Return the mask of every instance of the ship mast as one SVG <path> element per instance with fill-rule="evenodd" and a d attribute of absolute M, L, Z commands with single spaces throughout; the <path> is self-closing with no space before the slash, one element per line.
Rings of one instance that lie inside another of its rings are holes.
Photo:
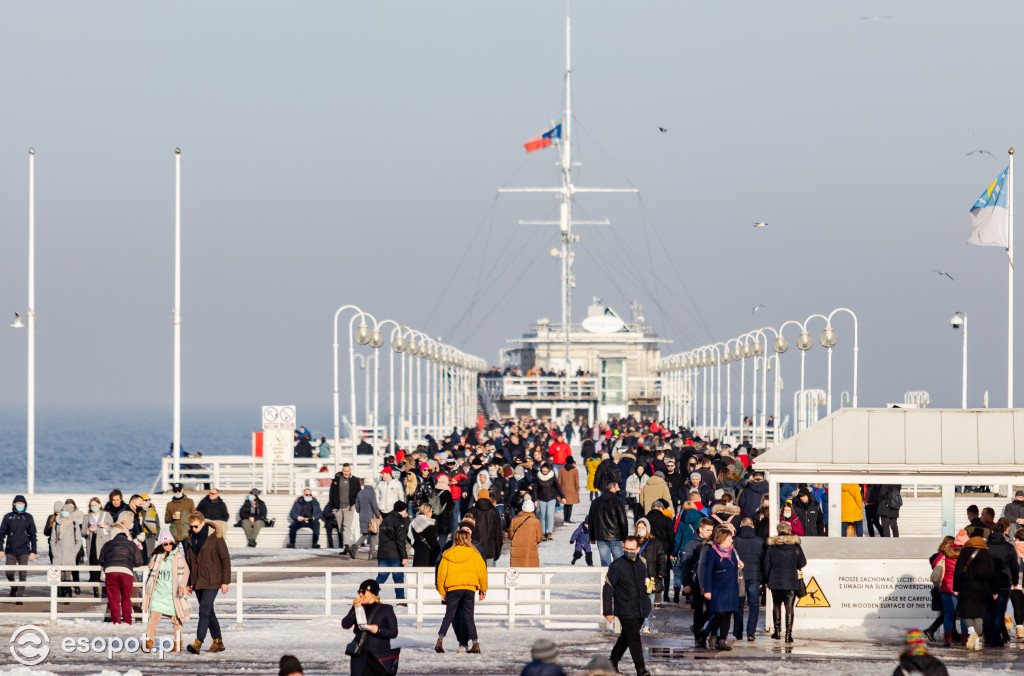
<path fill-rule="evenodd" d="M 552 251 L 553 256 L 556 252 L 561 260 L 561 310 L 562 336 L 564 343 L 564 363 L 566 386 L 570 375 L 571 290 L 576 284 L 571 270 L 574 257 L 572 245 L 579 242 L 579 236 L 573 234 L 572 225 L 609 225 L 609 220 L 581 221 L 572 219 L 572 208 L 574 196 L 579 193 L 638 193 L 636 188 L 591 188 L 574 186 L 572 179 L 573 168 L 571 123 L 572 119 L 572 99 L 571 36 L 570 17 L 566 17 L 565 103 L 561 121 L 562 125 L 560 144 L 560 165 L 562 177 L 561 186 L 545 188 L 501 188 L 498 193 L 556 193 L 560 195 L 560 217 L 558 221 L 519 221 L 520 224 L 535 225 L 558 225 L 560 230 L 561 249 Z"/>

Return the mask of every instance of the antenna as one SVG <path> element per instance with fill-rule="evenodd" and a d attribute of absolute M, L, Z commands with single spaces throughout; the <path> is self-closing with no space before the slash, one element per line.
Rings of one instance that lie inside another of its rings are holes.
<path fill-rule="evenodd" d="M 561 240 L 561 249 L 558 255 L 562 260 L 561 285 L 562 325 L 565 348 L 565 374 L 569 377 L 569 354 L 571 315 L 571 290 L 575 285 L 575 279 L 571 273 L 574 256 L 571 246 L 579 241 L 579 236 L 572 233 L 572 225 L 606 225 L 609 221 L 573 221 L 572 216 L 573 197 L 579 193 L 639 193 L 637 188 L 591 188 L 575 186 L 572 181 L 573 168 L 571 123 L 572 119 L 572 100 L 571 33 L 570 18 L 567 14 L 566 27 L 565 103 L 563 111 L 559 161 L 562 177 L 561 185 L 557 187 L 515 188 L 501 188 L 498 193 L 554 193 L 561 196 L 560 217 L 558 221 L 526 221 L 520 223 L 529 224 L 559 225 Z"/>

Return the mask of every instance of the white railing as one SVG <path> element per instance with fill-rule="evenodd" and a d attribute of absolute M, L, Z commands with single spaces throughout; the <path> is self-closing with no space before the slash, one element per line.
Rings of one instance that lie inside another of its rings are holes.
<path fill-rule="evenodd" d="M 661 397 L 661 379 L 650 377 L 628 377 L 629 395 L 630 400 L 641 399 L 657 399 Z"/>
<path fill-rule="evenodd" d="M 500 390 L 493 396 L 505 399 L 526 399 L 596 400 L 598 395 L 598 378 L 591 376 L 584 377 L 570 376 L 569 378 L 553 376 L 541 377 L 504 377 L 500 379 L 482 379 L 490 381 L 487 386 L 490 393 L 496 389 L 495 382 L 500 383 Z"/>
<path fill-rule="evenodd" d="M 266 492 L 283 491 L 288 492 L 292 490 L 294 476 L 298 473 L 316 471 L 322 466 L 334 467 L 337 462 L 334 451 L 331 458 L 291 458 L 273 465 L 270 481 L 266 480 L 264 458 L 238 455 L 205 456 L 181 458 L 179 478 L 185 486 L 204 490 L 212 485 L 222 490 L 246 492 L 254 486 L 262 487 Z M 163 457 L 161 467 L 160 492 L 167 492 L 172 482 L 173 464 L 171 457 Z M 369 458 L 373 456 L 358 456 Z"/>
<path fill-rule="evenodd" d="M 347 614 L 360 582 L 383 572 L 405 574 L 405 582 L 397 585 L 392 579 L 382 585 L 386 602 L 405 603 L 396 607 L 399 617 L 415 621 L 418 628 L 427 620 L 440 620 L 446 610 L 435 587 L 435 568 L 379 568 L 375 567 L 313 568 L 290 566 L 242 566 L 232 568 L 233 579 L 228 594 L 216 597 L 219 616 L 226 620 L 233 616 L 237 626 L 260 620 L 303 620 Z M 517 622 L 538 622 L 546 628 L 592 626 L 604 627 L 601 598 L 605 569 L 598 567 L 561 567 L 517 569 L 518 578 L 510 585 L 504 568 L 488 569 L 488 590 L 485 600 L 476 602 L 476 618 L 505 621 L 512 630 Z M 46 594 L 21 597 L 0 596 L 0 618 L 24 621 L 30 618 L 45 618 L 51 622 L 74 618 L 104 618 L 106 601 L 88 596 L 58 597 L 58 588 L 80 587 L 89 590 L 102 584 L 85 581 L 48 583 L 45 566 L 0 566 L 0 571 L 28 571 L 28 581 L 10 583 L 14 587 L 43 588 Z M 142 580 L 148 568 L 138 568 L 132 603 L 141 602 Z M 61 571 L 77 570 L 87 580 L 89 571 L 99 570 L 98 566 L 66 566 Z M 406 600 L 390 598 L 399 587 L 405 590 Z M 21 600 L 26 604 L 13 613 L 6 608 Z"/>

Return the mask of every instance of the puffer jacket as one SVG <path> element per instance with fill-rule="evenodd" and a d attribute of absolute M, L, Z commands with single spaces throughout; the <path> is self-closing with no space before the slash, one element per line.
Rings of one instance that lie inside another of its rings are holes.
<path fill-rule="evenodd" d="M 378 560 L 388 559 L 401 560 L 410 558 L 408 555 L 406 533 L 407 535 L 407 519 L 397 512 L 391 511 L 385 515 L 379 529 Z"/>
<path fill-rule="evenodd" d="M 863 498 L 860 484 L 842 484 L 841 503 L 841 521 L 845 523 L 855 522 L 860 522 L 863 518 Z"/>
<path fill-rule="evenodd" d="M 111 569 L 122 569 L 118 572 L 133 571 L 135 567 L 142 566 L 144 561 L 141 549 L 136 542 L 131 539 L 127 530 L 115 524 L 112 530 L 113 535 L 100 551 L 98 558 L 99 564 L 105 572 Z"/>
<path fill-rule="evenodd" d="M 763 497 L 768 493 L 769 485 L 767 481 L 750 479 L 738 498 L 737 503 L 743 512 L 743 515 L 753 519 L 760 508 Z"/>
<path fill-rule="evenodd" d="M 951 544 L 946 544 L 941 547 L 939 552 L 943 558 L 944 572 L 942 582 L 939 589 L 940 593 L 953 593 L 953 584 L 954 574 L 958 557 L 961 549 Z"/>
<path fill-rule="evenodd" d="M 437 591 L 443 596 L 454 590 L 470 590 L 486 592 L 488 587 L 487 569 L 484 560 L 474 547 L 464 546 L 454 546 L 444 552 L 441 558 L 437 573 Z"/>
<path fill-rule="evenodd" d="M 34 519 L 28 512 L 28 505 L 23 495 L 16 495 L 12 503 L 12 511 L 5 515 L 0 526 L 0 542 L 6 555 L 21 556 L 37 553 L 36 543 L 37 539 L 37 533 Z M 27 504 L 24 512 L 17 512 L 13 505 L 18 502 Z"/>
<path fill-rule="evenodd" d="M 678 557 L 682 556 L 683 551 L 687 543 L 695 537 L 699 527 L 699 523 L 703 517 L 702 513 L 696 509 L 688 509 L 681 514 L 680 518 L 675 531 L 674 545 L 672 549 L 672 555 Z"/>
<path fill-rule="evenodd" d="M 800 544 L 800 537 L 792 535 L 768 538 L 763 567 L 763 580 L 770 590 L 796 590 L 798 585 L 798 572 L 808 563 Z"/>
<path fill-rule="evenodd" d="M 554 473 L 555 472 L 538 472 L 535 481 L 535 499 L 539 502 L 544 502 L 559 499 L 564 499 L 564 493 Z"/>

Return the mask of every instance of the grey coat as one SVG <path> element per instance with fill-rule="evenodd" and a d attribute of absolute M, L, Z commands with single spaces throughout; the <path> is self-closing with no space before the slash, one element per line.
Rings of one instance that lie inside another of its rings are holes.
<path fill-rule="evenodd" d="M 83 540 L 80 514 L 76 512 L 67 518 L 59 517 L 54 522 L 50 537 L 50 549 L 53 564 L 59 566 L 75 566 L 78 553 L 83 547 Z"/>
<path fill-rule="evenodd" d="M 103 546 L 112 537 L 112 518 L 108 511 L 102 510 L 94 514 L 90 512 L 84 515 L 82 520 L 83 522 L 82 528 L 83 536 L 87 562 L 90 550 L 94 547 L 95 555 L 98 556 Z M 95 517 L 98 525 L 94 533 L 89 530 L 91 517 Z"/>
<path fill-rule="evenodd" d="M 377 502 L 375 490 L 370 486 L 366 485 L 357 494 L 355 506 L 356 510 L 359 515 L 360 533 L 364 534 L 369 532 L 369 522 L 372 517 L 380 517 L 381 515 Z"/>

